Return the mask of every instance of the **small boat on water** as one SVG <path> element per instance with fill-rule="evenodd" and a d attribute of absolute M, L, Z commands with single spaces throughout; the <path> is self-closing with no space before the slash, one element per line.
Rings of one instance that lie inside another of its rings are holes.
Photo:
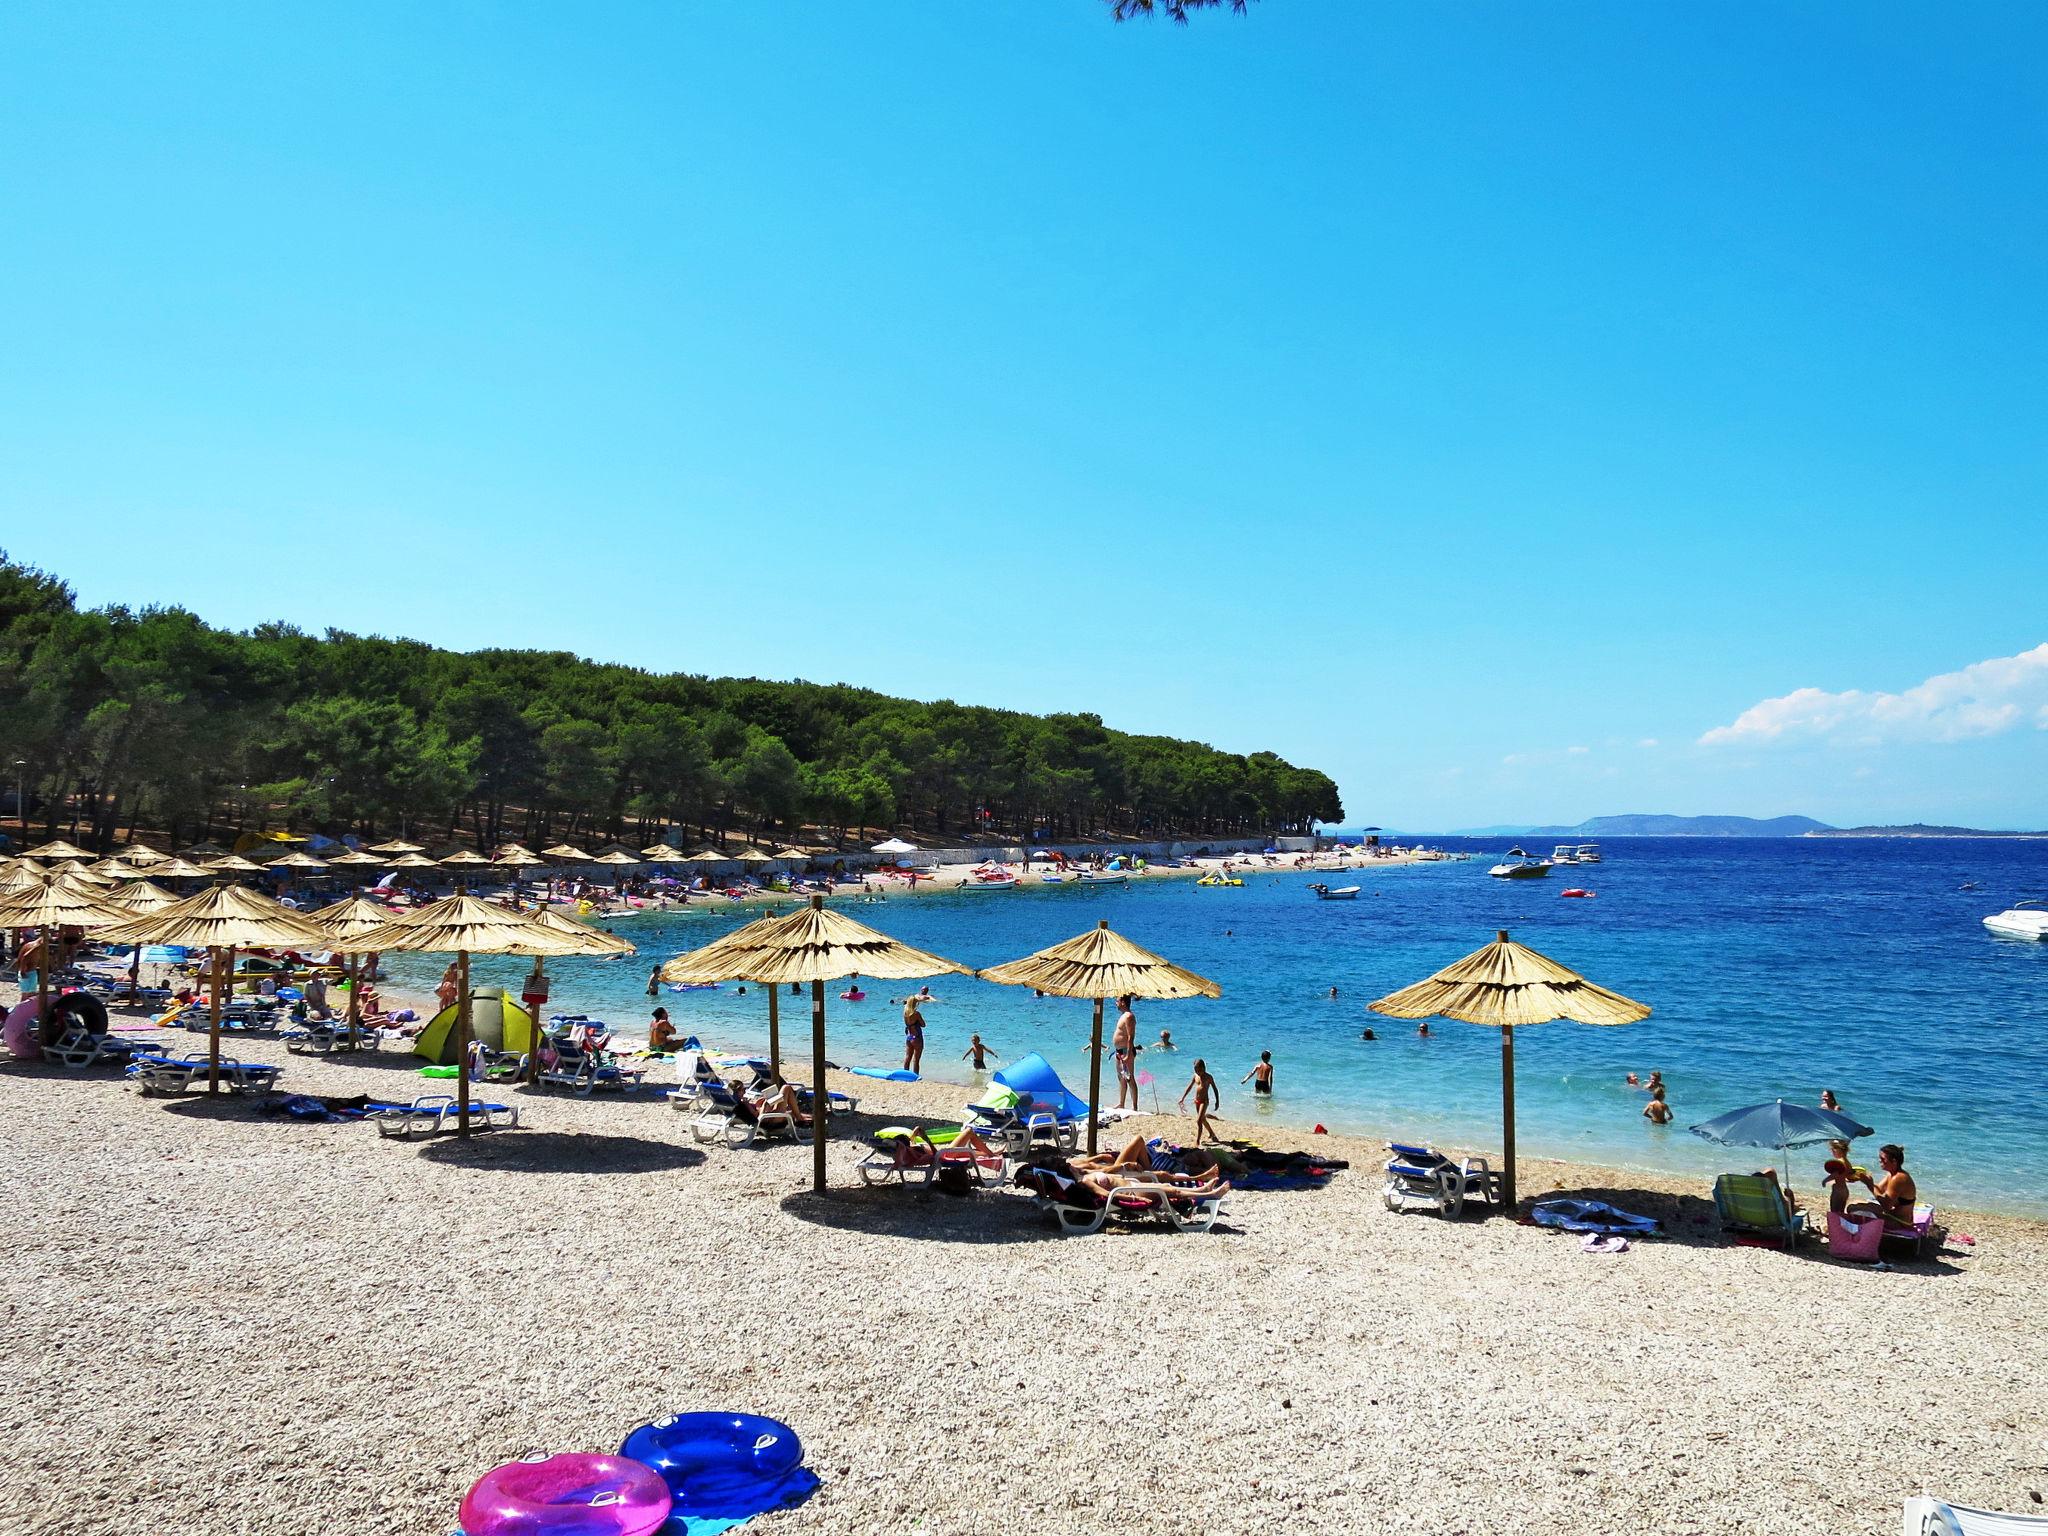
<path fill-rule="evenodd" d="M 1196 884 L 1203 887 L 1241 887 L 1245 884 L 1242 878 L 1225 874 L 1220 871 L 1213 871 L 1198 878 Z"/>
<path fill-rule="evenodd" d="M 2048 942 L 2048 899 L 2025 899 L 2016 902 L 2006 911 L 1983 918 L 1983 924 L 1992 931 L 2006 936 Z"/>
<path fill-rule="evenodd" d="M 1534 859 L 1519 847 L 1510 848 L 1508 859 L 1489 868 L 1488 874 L 1493 877 L 1507 879 L 1522 879 L 1548 876 L 1552 866 L 1549 861 Z"/>
<path fill-rule="evenodd" d="M 1084 871 L 1075 877 L 1079 883 L 1128 885 L 1132 876 L 1127 872 L 1103 873 Z"/>
<path fill-rule="evenodd" d="M 1579 862 L 1576 845 L 1566 844 L 1555 845 L 1549 861 L 1554 865 L 1567 865 Z"/>
<path fill-rule="evenodd" d="M 1000 876 L 980 877 L 963 882 L 960 889 L 974 891 L 993 891 L 1014 889 L 1020 882 L 1017 877 L 1013 876 Z"/>
<path fill-rule="evenodd" d="M 1323 883 L 1312 883 L 1309 888 L 1316 893 L 1318 899 L 1326 901 L 1337 900 L 1353 900 L 1358 897 L 1361 888 L 1356 885 L 1332 888 Z"/>
<path fill-rule="evenodd" d="M 1590 842 L 1577 845 L 1574 851 L 1574 862 L 1582 864 L 1595 864 L 1603 862 L 1599 844 Z"/>

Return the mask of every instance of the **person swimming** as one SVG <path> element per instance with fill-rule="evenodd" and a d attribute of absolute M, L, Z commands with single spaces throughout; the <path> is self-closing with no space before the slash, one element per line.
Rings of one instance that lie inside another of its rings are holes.
<path fill-rule="evenodd" d="M 1376 1033 L 1372 1028 L 1368 1027 L 1363 1029 L 1360 1037 L 1361 1041 L 1377 1041 Z"/>
<path fill-rule="evenodd" d="M 1162 1029 L 1155 1048 L 1161 1050 L 1176 1050 L 1177 1046 L 1171 1039 L 1169 1030 Z"/>

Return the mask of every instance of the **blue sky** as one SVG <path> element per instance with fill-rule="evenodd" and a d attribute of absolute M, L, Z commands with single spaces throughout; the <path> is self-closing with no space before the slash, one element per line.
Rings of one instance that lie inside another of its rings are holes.
<path fill-rule="evenodd" d="M 2047 824 L 2048 642 L 2043 250 L 2048 248 L 2048 12 L 2034 6 L 1259 3 L 1248 17 L 1115 26 L 1098 0 L 868 6 L 738 5 L 10 8 L 0 30 L 0 548 L 68 575 L 87 602 L 181 601 L 213 620 L 400 632 L 455 646 L 545 644 L 655 668 L 817 678 L 1034 709 L 1094 709 L 1114 724 L 1281 752 L 1336 774 L 1354 819 L 1418 829 L 1647 810 Z"/>

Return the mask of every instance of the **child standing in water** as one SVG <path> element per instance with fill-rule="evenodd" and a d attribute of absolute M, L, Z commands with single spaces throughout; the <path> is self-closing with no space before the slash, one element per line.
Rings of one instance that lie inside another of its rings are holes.
<path fill-rule="evenodd" d="M 978 1073 L 986 1071 L 985 1055 L 992 1047 L 985 1045 L 978 1033 L 972 1035 L 970 1045 L 967 1051 L 963 1053 L 963 1060 L 971 1057 L 974 1070 Z"/>
<path fill-rule="evenodd" d="M 1197 1145 L 1212 1138 L 1214 1133 L 1209 1117 L 1211 1106 L 1220 1105 L 1220 1090 L 1202 1058 L 1197 1058 L 1193 1065 L 1193 1075 L 1189 1084 L 1180 1097 L 1179 1104 L 1184 1109 L 1190 1092 L 1195 1093 L 1196 1133 Z"/>

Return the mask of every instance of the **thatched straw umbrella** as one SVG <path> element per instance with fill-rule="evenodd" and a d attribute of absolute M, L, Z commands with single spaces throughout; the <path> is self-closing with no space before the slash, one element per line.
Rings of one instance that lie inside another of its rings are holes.
<path fill-rule="evenodd" d="M 650 863 L 674 863 L 683 861 L 688 857 L 683 851 L 664 842 L 641 850 L 642 856 Z"/>
<path fill-rule="evenodd" d="M 439 859 L 438 863 L 443 867 L 469 868 L 474 867 L 488 867 L 494 862 L 483 855 L 468 849 L 460 849 Z"/>
<path fill-rule="evenodd" d="M 56 840 L 27 851 L 21 856 L 49 862 L 73 861 L 92 862 L 97 856 L 66 841 Z"/>
<path fill-rule="evenodd" d="M 402 840 L 395 839 L 376 845 L 371 845 L 368 852 L 397 856 L 425 853 L 424 847 Z"/>
<path fill-rule="evenodd" d="M 591 856 L 583 850 L 566 843 L 559 843 L 541 851 L 545 857 L 567 862 L 586 863 L 591 862 Z"/>
<path fill-rule="evenodd" d="M 105 895 L 108 903 L 136 915 L 152 913 L 177 904 L 181 898 L 156 885 L 140 871 L 134 871 L 127 883 L 118 885 Z M 138 1001 L 142 946 L 136 944 L 132 949 L 129 973 L 129 1001 L 131 1006 Z"/>
<path fill-rule="evenodd" d="M 40 956 L 37 968 L 37 1025 L 40 1030 L 48 1016 L 50 978 L 56 933 L 61 927 L 104 928 L 116 925 L 133 914 L 107 900 L 107 893 L 76 878 L 71 869 L 38 873 L 0 899 L 0 929 L 37 927 Z"/>
<path fill-rule="evenodd" d="M 740 853 L 734 856 L 739 863 L 754 865 L 776 862 L 776 857 L 755 846 L 750 845 L 742 849 Z"/>
<path fill-rule="evenodd" d="M 1096 1151 L 1104 1000 L 1127 995 L 1157 1000 L 1221 996 L 1220 985 L 1174 964 L 1114 932 L 1103 919 L 1095 929 L 1021 959 L 981 970 L 980 977 L 1006 985 L 1027 986 L 1060 997 L 1092 999 L 1094 1003 L 1090 1053 L 1088 1151 Z"/>
<path fill-rule="evenodd" d="M 439 867 L 436 861 L 419 853 L 405 853 L 388 858 L 382 861 L 387 868 L 396 869 L 426 869 Z"/>
<path fill-rule="evenodd" d="M 747 980 L 774 985 L 809 982 L 812 990 L 814 1188 L 822 1193 L 826 1185 L 827 1094 L 825 1084 L 825 982 L 857 973 L 881 979 L 912 979 L 944 974 L 973 975 L 972 969 L 905 944 L 825 907 L 822 898 L 814 896 L 808 906 L 759 928 L 759 934 L 742 947 L 719 942 L 669 963 L 677 979 L 691 981 Z"/>
<path fill-rule="evenodd" d="M 308 871 L 324 871 L 329 867 L 327 862 L 303 850 L 293 850 L 278 858 L 269 861 L 263 866 L 267 869 L 288 869 Z"/>
<path fill-rule="evenodd" d="M 210 873 L 263 873 L 263 866 L 236 854 L 231 853 L 205 861 L 203 869 Z"/>
<path fill-rule="evenodd" d="M 1601 1026 L 1635 1023 L 1651 1015 L 1651 1007 L 1590 983 L 1570 969 L 1510 939 L 1507 930 L 1499 930 L 1496 941 L 1421 981 L 1369 1004 L 1371 1010 L 1393 1018 L 1422 1019 L 1437 1016 L 1502 1029 L 1504 1201 L 1511 1212 L 1516 1204 L 1513 1045 L 1513 1027 L 1565 1019 Z"/>
<path fill-rule="evenodd" d="M 676 984 L 688 984 L 703 980 L 705 971 L 718 969 L 730 955 L 749 951 L 777 925 L 797 914 L 785 912 L 761 918 L 730 932 L 711 944 L 667 962 L 658 973 L 658 980 Z M 779 987 L 771 986 L 764 989 L 768 1000 L 768 1057 L 772 1078 L 780 1083 Z"/>
<path fill-rule="evenodd" d="M 174 857 L 153 868 L 151 872 L 152 879 L 207 879 L 209 871 L 182 857 Z"/>
<path fill-rule="evenodd" d="M 379 928 L 361 935 L 354 941 L 378 950 L 456 954 L 458 971 L 456 1060 L 458 1067 L 458 1131 L 463 1137 L 469 1135 L 469 1048 L 471 1036 L 470 957 L 472 953 L 541 956 L 587 954 L 576 939 L 556 931 L 526 916 L 459 891 L 454 895 L 397 917 Z M 536 1032 L 531 1053 L 537 1060 L 540 1043 Z"/>
<path fill-rule="evenodd" d="M 245 887 L 224 882 L 161 910 L 130 919 L 105 936 L 115 942 L 207 948 L 210 961 L 209 1094 L 219 1092 L 220 1018 L 225 995 L 231 986 L 235 950 L 246 947 L 325 947 L 328 937 L 307 917 Z"/>
<path fill-rule="evenodd" d="M 346 1021 L 352 1028 L 360 1019 L 360 994 L 358 963 L 361 955 L 372 952 L 374 946 L 359 945 L 357 941 L 366 933 L 384 927 L 393 917 L 389 909 L 364 897 L 357 896 L 344 899 L 307 915 L 328 936 L 331 947 L 346 955 L 350 992 Z"/>
<path fill-rule="evenodd" d="M 130 843 L 120 850 L 117 856 L 127 863 L 142 868 L 149 868 L 168 862 L 171 856 L 146 844 Z"/>
<path fill-rule="evenodd" d="M 386 861 L 372 854 L 359 851 L 351 850 L 331 857 L 326 861 L 330 867 L 384 867 Z"/>

